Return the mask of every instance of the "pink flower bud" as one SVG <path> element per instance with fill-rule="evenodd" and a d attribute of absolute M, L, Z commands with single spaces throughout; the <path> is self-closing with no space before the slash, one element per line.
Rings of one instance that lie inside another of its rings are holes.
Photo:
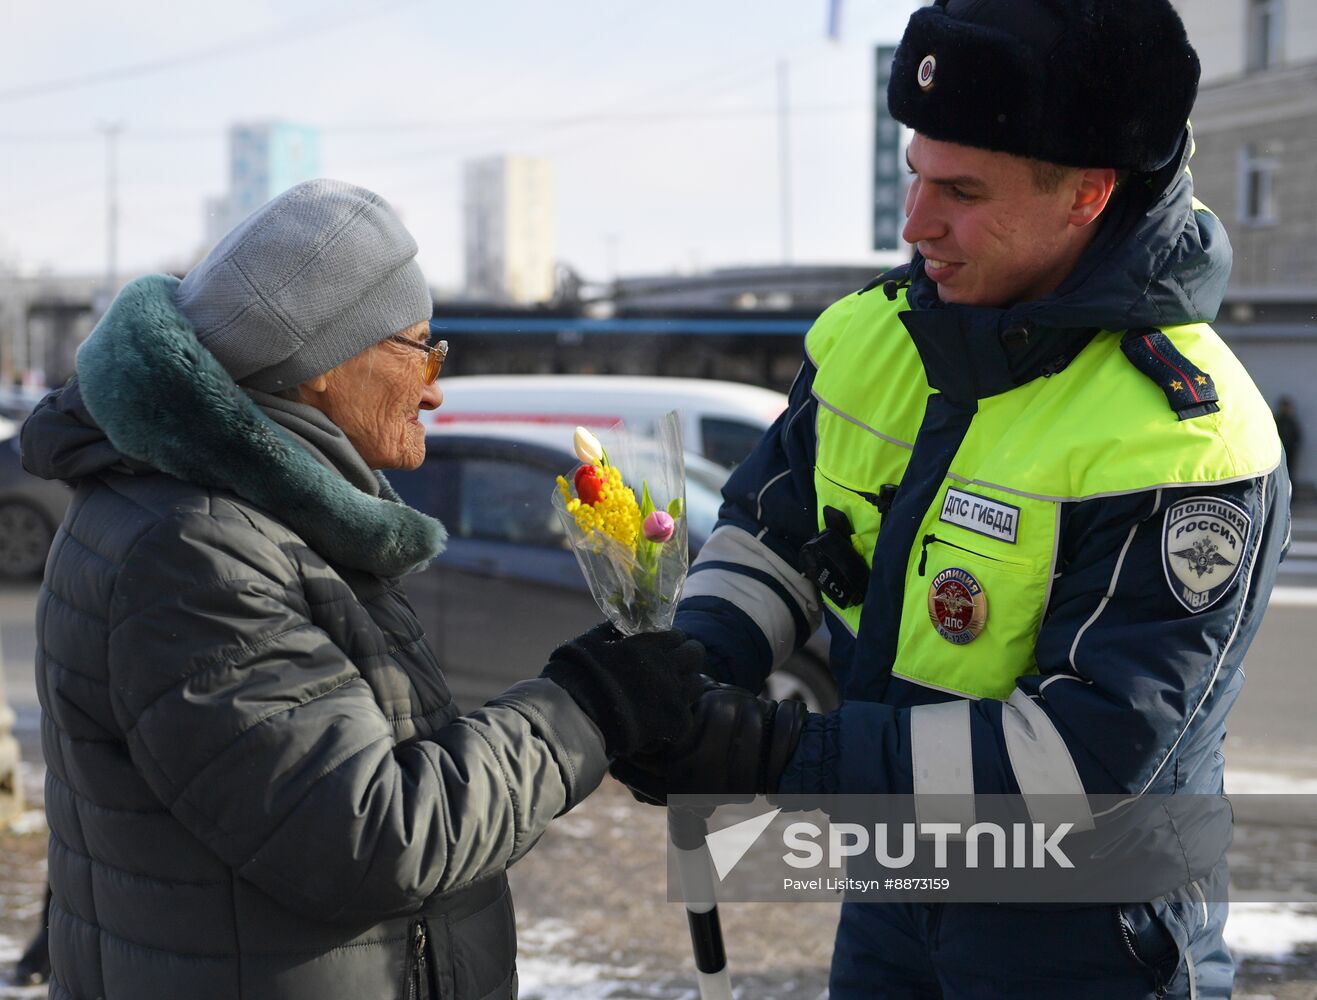
<path fill-rule="evenodd" d="M 647 540 L 657 543 L 665 543 L 673 536 L 675 528 L 675 521 L 667 512 L 660 510 L 656 510 L 647 516 L 642 525 L 642 532 Z"/>

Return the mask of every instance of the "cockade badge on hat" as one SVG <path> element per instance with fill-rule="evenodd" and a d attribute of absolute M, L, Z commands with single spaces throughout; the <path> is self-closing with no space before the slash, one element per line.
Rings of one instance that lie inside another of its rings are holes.
<path fill-rule="evenodd" d="M 917 82 L 922 90 L 927 91 L 933 87 L 936 68 L 936 59 L 934 55 L 928 54 L 923 59 L 917 68 Z"/>

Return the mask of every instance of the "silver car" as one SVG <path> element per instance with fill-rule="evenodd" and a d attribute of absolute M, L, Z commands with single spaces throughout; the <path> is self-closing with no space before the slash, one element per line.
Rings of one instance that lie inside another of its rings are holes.
<path fill-rule="evenodd" d="M 62 483 L 41 480 L 22 469 L 16 421 L 0 418 L 0 579 L 26 579 L 39 577 L 43 571 L 48 552 L 71 496 L 71 490 Z"/>

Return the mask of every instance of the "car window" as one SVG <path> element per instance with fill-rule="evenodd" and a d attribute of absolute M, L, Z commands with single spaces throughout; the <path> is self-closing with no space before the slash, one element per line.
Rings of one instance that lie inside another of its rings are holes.
<path fill-rule="evenodd" d="M 508 542 L 523 545 L 563 548 L 565 544 L 565 534 L 550 503 L 555 477 L 544 468 L 508 460 L 485 458 L 470 458 L 462 461 L 459 503 L 455 523 L 449 526 L 457 537 Z"/>
<path fill-rule="evenodd" d="M 763 434 L 763 428 L 740 420 L 718 417 L 703 417 L 700 422 L 703 450 L 706 457 L 724 467 L 733 468 L 748 456 Z"/>
<path fill-rule="evenodd" d="M 460 462 L 455 458 L 430 455 L 416 470 L 390 470 L 385 476 L 405 503 L 426 514 L 441 519 L 450 530 L 455 517 L 460 473 Z"/>
<path fill-rule="evenodd" d="M 444 522 L 452 537 L 500 541 L 525 545 L 566 548 L 566 537 L 548 499 L 554 487 L 555 470 L 511 458 L 431 454 L 417 470 L 390 470 L 386 478 L 407 504 Z M 692 454 L 687 459 L 686 497 L 691 538 L 700 544 L 712 533 L 722 501 L 720 489 L 727 476 L 726 470 Z"/>
<path fill-rule="evenodd" d="M 430 455 L 418 470 L 388 472 L 388 479 L 405 502 L 419 510 L 443 521 L 452 537 L 563 549 L 566 536 L 549 501 L 554 485 L 554 475 L 543 467 L 509 459 Z"/>
<path fill-rule="evenodd" d="M 711 535 L 716 524 L 723 497 L 719 492 L 698 479 L 688 477 L 686 484 L 686 498 L 689 532 L 702 543 Z"/>

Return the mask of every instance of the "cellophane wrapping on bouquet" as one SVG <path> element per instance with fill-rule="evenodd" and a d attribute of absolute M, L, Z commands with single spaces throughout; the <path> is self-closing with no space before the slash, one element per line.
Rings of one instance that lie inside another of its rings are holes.
<path fill-rule="evenodd" d="M 593 597 L 609 622 L 626 635 L 671 628 L 689 562 L 685 490 L 685 465 L 680 425 L 675 411 L 658 420 L 654 439 L 631 436 L 621 424 L 596 436 L 577 427 L 574 445 L 581 463 L 570 474 L 558 477 L 552 500 Z"/>

